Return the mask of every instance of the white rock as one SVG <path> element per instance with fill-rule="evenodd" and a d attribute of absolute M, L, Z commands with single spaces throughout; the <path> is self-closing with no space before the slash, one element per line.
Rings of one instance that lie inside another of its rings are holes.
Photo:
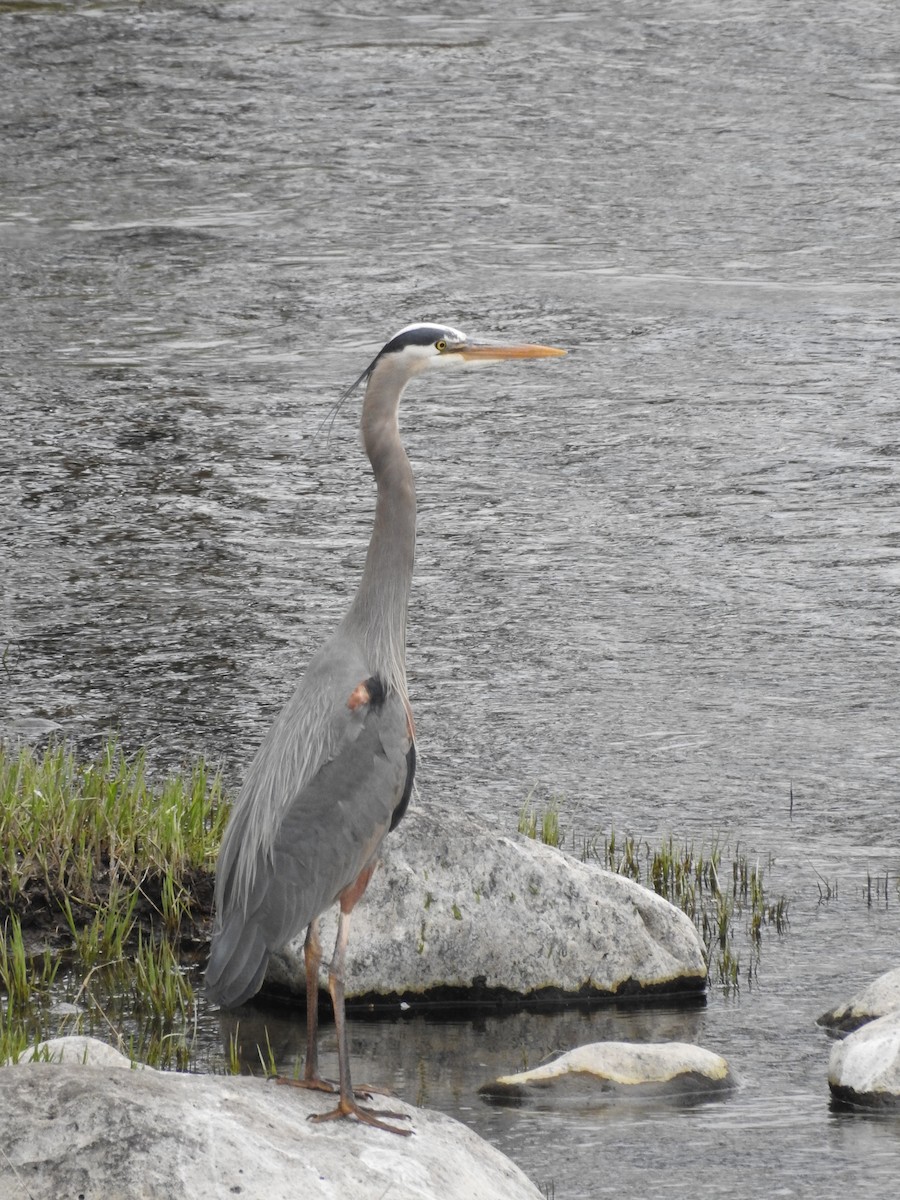
<path fill-rule="evenodd" d="M 115 1062 L 101 1047 L 88 1046 L 89 1065 L 80 1065 L 85 1038 L 77 1046 L 61 1048 L 63 1064 L 40 1062 L 0 1068 L 0 1120 L 4 1153 L 0 1157 L 0 1196 L 83 1196 L 85 1200 L 211 1200 L 236 1194 L 247 1200 L 382 1200 L 472 1200 L 540 1200 L 540 1193 L 514 1164 L 460 1123 L 444 1115 L 417 1109 L 393 1098 L 378 1103 L 411 1116 L 412 1138 L 402 1138 L 346 1120 L 314 1126 L 305 1117 L 331 1107 L 331 1098 L 259 1079 L 179 1074 L 152 1070 L 126 1071 L 128 1059 Z"/>
<path fill-rule="evenodd" d="M 107 1044 L 95 1038 L 77 1035 L 52 1039 L 39 1043 L 32 1052 L 26 1052 L 21 1061 L 25 1063 L 32 1061 L 49 1061 L 53 1063 L 65 1063 L 69 1065 L 88 1065 L 96 1067 L 106 1067 L 132 1069 L 132 1065 L 143 1068 L 143 1064 L 132 1064 L 131 1060 Z"/>
<path fill-rule="evenodd" d="M 871 1021 L 835 1045 L 830 1056 L 828 1076 L 829 1085 L 835 1098 L 845 1103 L 867 1107 L 900 1107 L 900 1010 Z"/>
<path fill-rule="evenodd" d="M 706 971 L 702 943 L 692 922 L 679 910 L 654 893 L 618 875 L 520 835 L 500 836 L 464 814 L 436 813 L 423 807 L 410 814 L 385 843 L 384 859 L 354 913 L 346 971 L 347 997 L 396 994 L 407 1002 L 429 991 L 530 995 L 629 994 L 643 990 L 675 993 L 704 990 Z M 302 937 L 272 959 L 268 982 L 302 994 L 304 987 Z M 322 922 L 323 945 L 330 945 L 337 925 L 333 911 Z"/>
<path fill-rule="evenodd" d="M 818 1024 L 846 1031 L 856 1030 L 867 1022 L 890 1013 L 900 1010 L 900 966 L 880 976 L 845 1003 L 824 1014 L 818 1018 Z"/>
<path fill-rule="evenodd" d="M 715 1053 L 695 1045 L 679 1042 L 655 1043 L 635 1043 L 608 1041 L 581 1046 L 535 1069 L 499 1078 L 479 1089 L 481 1094 L 496 1103 L 517 1104 L 538 1102 L 541 1106 L 577 1103 L 584 1105 L 628 1093 L 676 1098 L 705 1096 L 710 1093 L 730 1090 L 735 1084 L 727 1060 Z"/>

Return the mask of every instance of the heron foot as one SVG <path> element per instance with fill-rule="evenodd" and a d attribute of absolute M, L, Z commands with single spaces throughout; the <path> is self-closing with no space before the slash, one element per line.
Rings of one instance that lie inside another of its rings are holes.
<path fill-rule="evenodd" d="M 355 1100 L 348 1100 L 341 1096 L 336 1108 L 322 1114 L 310 1114 L 307 1119 L 315 1124 L 346 1118 L 354 1118 L 362 1123 L 402 1136 L 411 1136 L 413 1130 L 400 1128 L 382 1121 L 380 1117 L 409 1120 L 409 1115 L 399 1112 L 369 1109 L 357 1104 Z"/>

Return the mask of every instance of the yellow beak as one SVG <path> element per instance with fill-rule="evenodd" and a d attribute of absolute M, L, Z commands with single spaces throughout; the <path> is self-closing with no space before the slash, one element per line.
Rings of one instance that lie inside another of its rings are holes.
<path fill-rule="evenodd" d="M 564 356 L 567 352 L 563 349 L 554 347 L 534 344 L 498 345 L 471 343 L 456 347 L 448 347 L 448 352 L 455 353 L 467 361 L 496 361 L 512 359 L 541 358 Z"/>

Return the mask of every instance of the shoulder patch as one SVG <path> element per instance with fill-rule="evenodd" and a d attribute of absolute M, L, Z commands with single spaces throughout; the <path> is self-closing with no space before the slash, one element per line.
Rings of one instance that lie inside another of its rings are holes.
<path fill-rule="evenodd" d="M 379 678 L 375 676 L 371 676 L 357 685 L 347 701 L 347 706 L 352 712 L 367 704 L 377 708 L 383 704 L 387 691 Z"/>

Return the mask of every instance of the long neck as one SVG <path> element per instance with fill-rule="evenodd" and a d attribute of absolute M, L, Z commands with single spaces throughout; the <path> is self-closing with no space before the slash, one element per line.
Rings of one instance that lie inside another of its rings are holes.
<path fill-rule="evenodd" d="M 416 512 L 415 486 L 412 471 L 400 438 L 397 413 L 405 378 L 389 360 L 377 363 L 370 377 L 364 401 L 361 426 L 365 451 L 372 465 L 377 485 L 374 525 L 361 582 L 345 622 L 362 641 L 373 670 L 391 688 L 406 696 L 405 647 L 408 600 L 414 564 Z"/>

